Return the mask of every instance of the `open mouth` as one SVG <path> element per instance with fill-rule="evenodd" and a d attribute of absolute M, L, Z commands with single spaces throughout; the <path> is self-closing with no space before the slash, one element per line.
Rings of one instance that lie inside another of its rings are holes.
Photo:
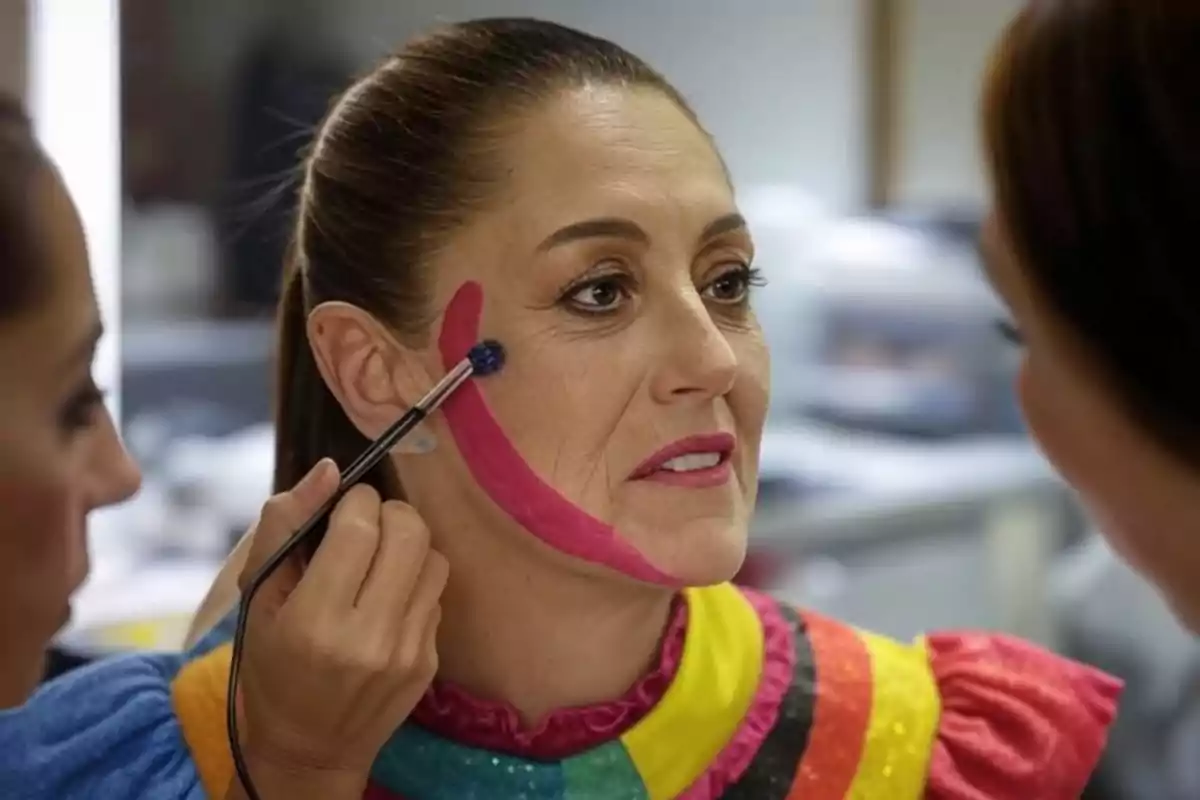
<path fill-rule="evenodd" d="M 730 434 L 720 433 L 686 438 L 664 447 L 641 464 L 631 475 L 631 480 L 656 482 L 693 488 L 704 488 L 723 484 L 728 481 L 732 473 L 731 458 L 736 445 L 736 438 Z"/>

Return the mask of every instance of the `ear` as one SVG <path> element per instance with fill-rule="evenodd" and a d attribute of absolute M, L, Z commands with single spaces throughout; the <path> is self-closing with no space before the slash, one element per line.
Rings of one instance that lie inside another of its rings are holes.
<path fill-rule="evenodd" d="M 378 320 L 357 306 L 341 302 L 329 302 L 318 305 L 307 317 L 307 336 L 322 378 L 350 420 L 365 437 L 374 440 L 411 408 L 432 383 L 416 353 L 402 346 Z M 427 427 L 422 424 L 397 447 L 397 452 L 412 453 L 428 452 L 436 446 L 436 440 Z"/>

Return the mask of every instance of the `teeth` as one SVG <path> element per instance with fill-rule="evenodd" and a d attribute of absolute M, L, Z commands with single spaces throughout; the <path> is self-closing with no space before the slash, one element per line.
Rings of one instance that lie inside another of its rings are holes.
<path fill-rule="evenodd" d="M 663 464 L 659 469 L 675 472 L 687 472 L 711 468 L 719 465 L 721 458 L 720 453 L 695 453 L 681 456 L 671 459 Z"/>

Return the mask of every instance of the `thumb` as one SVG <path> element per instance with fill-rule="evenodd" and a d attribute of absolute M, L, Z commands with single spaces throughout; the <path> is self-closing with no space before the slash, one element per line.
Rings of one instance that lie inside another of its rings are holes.
<path fill-rule="evenodd" d="M 338 470 L 332 459 L 326 458 L 320 461 L 290 490 L 277 494 L 267 501 L 253 532 L 250 549 L 239 579 L 239 585 L 242 591 L 246 591 L 248 582 L 290 537 L 314 515 L 336 492 L 340 482 Z"/>

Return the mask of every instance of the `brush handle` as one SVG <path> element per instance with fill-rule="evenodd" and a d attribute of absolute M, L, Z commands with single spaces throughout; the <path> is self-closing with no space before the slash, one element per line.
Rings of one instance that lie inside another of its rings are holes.
<path fill-rule="evenodd" d="M 325 527 L 329 516 L 347 491 L 362 480 L 370 470 L 379 464 L 392 448 L 426 418 L 427 414 L 423 409 L 413 408 L 407 412 L 369 447 L 348 467 L 342 471 L 338 489 L 260 568 L 251 579 L 251 584 L 255 584 L 276 569 L 300 544 Z"/>

